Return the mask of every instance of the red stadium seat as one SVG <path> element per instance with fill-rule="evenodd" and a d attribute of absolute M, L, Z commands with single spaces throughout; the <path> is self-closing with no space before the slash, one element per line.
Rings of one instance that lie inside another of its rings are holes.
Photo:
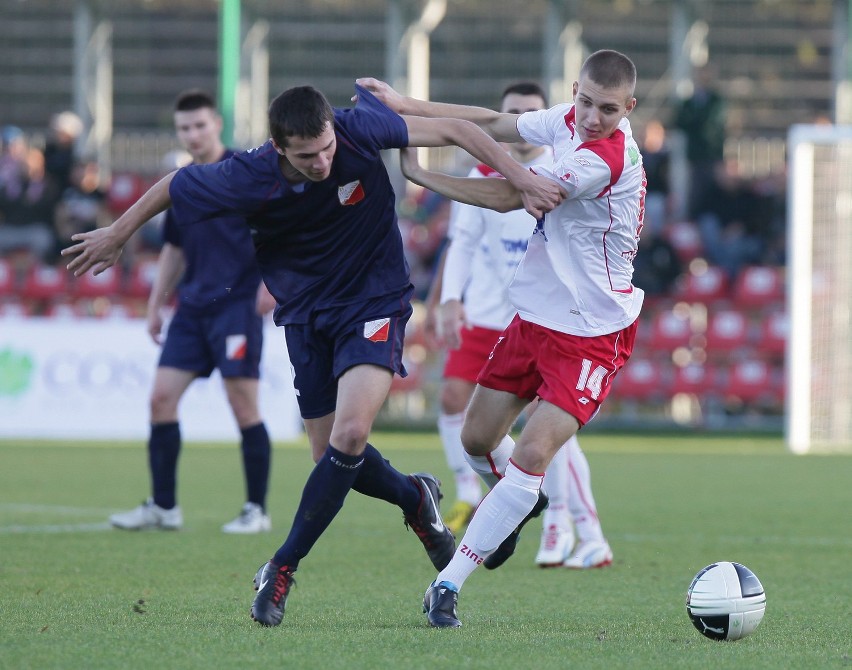
<path fill-rule="evenodd" d="M 658 400 L 668 395 L 670 380 L 666 366 L 656 361 L 648 359 L 631 359 L 617 375 L 613 386 L 613 396 L 617 399 L 648 400 Z"/>
<path fill-rule="evenodd" d="M 760 325 L 760 340 L 758 346 L 760 352 L 773 356 L 781 356 L 785 353 L 788 336 L 789 322 L 786 312 L 779 310 L 765 315 Z"/>
<path fill-rule="evenodd" d="M 702 245 L 697 226 L 691 222 L 677 222 L 670 225 L 667 230 L 667 236 L 668 240 L 675 250 L 681 261 L 686 263 L 698 257 L 702 254 Z"/>
<path fill-rule="evenodd" d="M 147 299 L 150 294 L 151 288 L 156 277 L 158 269 L 158 258 L 155 256 L 141 258 L 137 261 L 131 272 L 125 287 L 125 294 L 130 297 L 144 298 Z"/>
<path fill-rule="evenodd" d="M 709 304 L 729 298 L 729 284 L 727 276 L 721 268 L 709 265 L 700 272 L 689 272 L 680 277 L 675 288 L 675 297 L 688 302 Z"/>
<path fill-rule="evenodd" d="M 760 403 L 770 405 L 776 405 L 783 402 L 783 374 L 764 360 L 750 359 L 736 362 L 729 369 L 724 389 L 727 399 L 736 399 L 744 403 Z"/>
<path fill-rule="evenodd" d="M 750 341 L 749 322 L 745 314 L 739 311 L 727 309 L 716 312 L 711 315 L 708 324 L 706 335 L 706 346 L 708 354 L 729 353 L 736 350 L 742 349 L 748 345 Z"/>
<path fill-rule="evenodd" d="M 69 287 L 69 273 L 65 268 L 46 265 L 36 264 L 29 269 L 23 283 L 21 294 L 26 299 L 36 300 L 53 299 L 67 294 Z"/>
<path fill-rule="evenodd" d="M 767 306 L 783 302 L 785 293 L 784 274 L 782 268 L 761 266 L 749 266 L 742 270 L 735 281 L 733 289 L 733 295 L 737 305 L 746 308 L 763 308 Z"/>
<path fill-rule="evenodd" d="M 73 293 L 79 297 L 90 297 L 109 296 L 116 295 L 120 292 L 122 284 L 122 274 L 120 266 L 113 266 L 108 268 L 103 272 L 97 275 L 88 272 L 77 278 L 73 286 Z"/>
<path fill-rule="evenodd" d="M 713 392 L 717 388 L 719 381 L 719 372 L 713 365 L 706 364 L 691 363 L 685 366 L 676 368 L 671 390 L 673 394 L 683 393 L 697 395 L 706 395 Z"/>
<path fill-rule="evenodd" d="M 130 173 L 120 173 L 112 176 L 106 202 L 111 213 L 115 216 L 121 215 L 143 195 L 150 185 L 150 183 L 138 175 Z"/>
<path fill-rule="evenodd" d="M 15 292 L 16 284 L 15 267 L 6 259 L 0 257 L 0 296 L 11 295 Z"/>
<path fill-rule="evenodd" d="M 668 352 L 678 347 L 687 346 L 693 334 L 689 316 L 673 310 L 662 310 L 655 315 L 651 323 L 651 334 L 647 344 L 650 349 Z"/>

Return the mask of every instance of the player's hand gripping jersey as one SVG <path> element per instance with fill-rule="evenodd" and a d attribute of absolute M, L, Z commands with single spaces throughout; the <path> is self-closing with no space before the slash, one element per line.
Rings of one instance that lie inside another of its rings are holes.
<path fill-rule="evenodd" d="M 633 259 L 637 251 L 644 213 L 645 178 L 640 154 L 626 117 L 622 119 L 616 131 L 608 138 L 584 143 L 575 131 L 574 105 L 565 103 L 546 110 L 524 113 L 518 120 L 518 129 L 523 138 L 532 144 L 549 145 L 555 149 L 553 167 L 535 167 L 534 171 L 558 181 L 568 191 L 568 198 L 538 223 L 508 293 L 521 318 L 561 332 L 583 336 L 603 335 L 623 329 L 637 319 L 645 293 L 632 285 Z"/>

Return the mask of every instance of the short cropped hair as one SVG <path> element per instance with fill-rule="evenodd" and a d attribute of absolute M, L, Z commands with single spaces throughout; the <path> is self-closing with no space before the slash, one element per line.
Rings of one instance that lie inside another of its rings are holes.
<path fill-rule="evenodd" d="M 548 98 L 543 88 L 537 83 L 530 81 L 520 81 L 506 87 L 501 96 L 501 101 L 511 94 L 526 96 L 533 95 L 541 97 L 546 108 L 548 105 Z"/>
<path fill-rule="evenodd" d="M 209 108 L 215 111 L 216 105 L 212 95 L 205 91 L 200 89 L 188 89 L 179 94 L 175 101 L 174 108 L 174 112 L 195 111 L 199 109 Z"/>
<path fill-rule="evenodd" d="M 329 102 L 321 92 L 310 86 L 292 87 L 279 95 L 271 103 L 268 111 L 270 135 L 278 146 L 283 148 L 287 146 L 287 138 L 292 137 L 317 138 L 323 133 L 328 124 L 334 125 L 334 112 Z"/>
<path fill-rule="evenodd" d="M 617 88 L 625 86 L 629 88 L 629 97 L 632 97 L 635 88 L 637 76 L 635 64 L 625 54 L 612 50 L 599 50 L 590 55 L 585 61 L 580 70 L 580 76 L 586 76 L 596 83 L 606 88 Z"/>

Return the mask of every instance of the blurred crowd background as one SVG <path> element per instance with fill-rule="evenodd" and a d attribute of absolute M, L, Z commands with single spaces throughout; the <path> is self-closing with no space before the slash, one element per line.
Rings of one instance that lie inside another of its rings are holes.
<path fill-rule="evenodd" d="M 600 418 L 601 425 L 672 425 L 780 430 L 784 408 L 787 133 L 792 124 L 832 124 L 844 121 L 848 0 L 442 0 L 245 0 L 237 3 L 239 52 L 230 144 L 247 148 L 266 140 L 264 116 L 268 99 L 289 86 L 308 83 L 322 89 L 336 106 L 348 106 L 356 76 L 376 76 L 436 100 L 494 107 L 504 86 L 521 79 L 543 82 L 554 103 L 568 100 L 580 61 L 595 49 L 613 48 L 627 53 L 638 66 L 637 108 L 631 118 L 648 174 L 647 212 L 634 281 L 648 296 L 635 355 Z M 0 61 L 0 328 L 18 318 L 131 318 L 143 316 L 160 242 L 157 220 L 149 223 L 110 273 L 72 280 L 57 255 L 74 233 L 109 224 L 159 177 L 188 159 L 175 143 L 171 112 L 175 94 L 189 87 L 221 92 L 224 0 L 10 0 L 0 5 Z M 400 222 L 419 299 L 425 298 L 444 241 L 451 206 L 435 194 L 409 189 L 399 180 Z M 432 421 L 442 353 L 430 346 L 420 330 L 421 305 L 411 327 L 407 357 L 411 378 L 398 382 L 383 417 L 388 424 L 409 425 Z M 457 151 L 431 151 L 430 163 L 458 173 L 466 172 L 471 160 Z"/>

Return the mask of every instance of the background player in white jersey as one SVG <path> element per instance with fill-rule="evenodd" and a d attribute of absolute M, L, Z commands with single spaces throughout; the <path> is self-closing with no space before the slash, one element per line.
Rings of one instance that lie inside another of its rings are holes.
<path fill-rule="evenodd" d="M 462 442 L 476 471 L 499 480 L 481 502 L 452 559 L 426 591 L 423 604 L 430 626 L 460 627 L 456 612 L 458 592 L 467 577 L 523 523 L 539 502 L 544 470 L 560 447 L 595 415 L 611 388 L 613 380 L 632 352 L 644 292 L 632 285 L 632 260 L 636 253 L 644 214 L 644 169 L 627 117 L 635 106 L 636 68 L 630 59 L 614 50 L 601 50 L 587 58 L 573 87 L 574 103 L 519 115 L 505 114 L 482 108 L 419 101 L 401 96 L 384 83 L 373 80 L 358 81 L 401 113 L 461 118 L 476 122 L 500 142 L 524 140 L 554 147 L 554 166 L 534 168 L 563 186 L 563 202 L 539 220 L 508 292 L 519 313 L 501 336 L 478 379 L 462 432 Z M 507 211 L 521 206 L 515 188 L 504 180 L 459 178 L 421 170 L 410 152 L 403 153 L 404 170 L 410 180 L 461 202 Z M 528 401 L 538 398 L 537 402 L 513 449 L 502 440 Z"/>
<path fill-rule="evenodd" d="M 536 221 L 521 209 L 503 213 L 456 202 L 450 224 L 450 243 L 443 256 L 442 269 L 431 291 L 440 297 L 430 302 L 439 304 L 437 322 L 448 351 L 441 388 L 441 410 L 438 426 L 447 461 L 455 476 L 457 501 L 445 516 L 445 524 L 458 536 L 473 514 L 482 497 L 480 479 L 465 458 L 461 435 L 466 407 L 473 393 L 477 376 L 503 329 L 510 323 L 516 312 L 506 293 Z M 602 533 L 592 492 L 589 466 L 576 438 L 572 437 L 547 468 L 543 485 L 550 501 L 544 512 L 540 547 L 534 562 L 543 567 L 564 566 L 578 569 L 607 566 L 612 563 L 612 552 Z M 546 92 L 535 82 L 519 82 L 506 88 L 501 97 L 500 112 L 515 114 L 546 109 Z M 552 161 L 552 149 L 522 141 L 505 145 L 508 153 L 525 167 Z M 471 170 L 469 177 L 500 178 L 501 174 L 480 163 Z M 494 552 L 485 563 L 486 568 L 497 568 L 512 552 Z M 580 541 L 575 552 L 574 524 Z"/>

